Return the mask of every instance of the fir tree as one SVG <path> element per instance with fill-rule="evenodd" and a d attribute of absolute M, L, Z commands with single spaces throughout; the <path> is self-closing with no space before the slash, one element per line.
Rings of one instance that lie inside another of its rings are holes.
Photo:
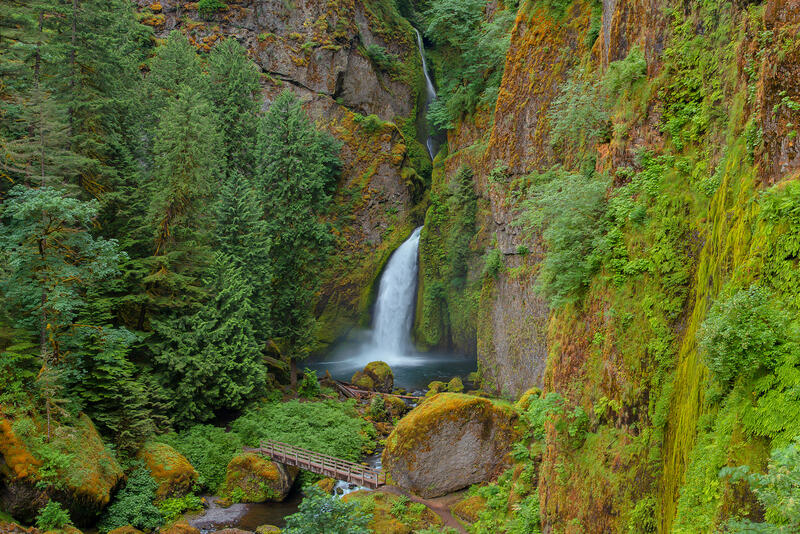
<path fill-rule="evenodd" d="M 317 131 L 310 122 L 297 98 L 287 91 L 277 97 L 259 123 L 256 154 L 258 158 L 256 185 L 260 194 L 272 242 L 273 300 L 271 314 L 274 333 L 298 357 L 303 357 L 310 349 L 314 323 L 312 306 L 314 295 L 320 284 L 321 266 L 331 249 L 333 240 L 329 225 L 320 218 L 328 209 L 338 167 L 338 144 L 328 134 Z"/>
<path fill-rule="evenodd" d="M 254 313 L 251 301 L 251 290 L 241 268 L 228 255 L 217 253 L 207 282 L 214 295 L 193 315 L 174 315 L 168 319 L 154 321 L 154 327 L 163 340 L 156 359 L 162 370 L 166 386 L 173 391 L 172 398 L 174 419 L 180 426 L 210 420 L 221 410 L 243 408 L 246 402 L 264 391 L 266 370 L 260 362 L 261 355 L 252 321 Z"/>

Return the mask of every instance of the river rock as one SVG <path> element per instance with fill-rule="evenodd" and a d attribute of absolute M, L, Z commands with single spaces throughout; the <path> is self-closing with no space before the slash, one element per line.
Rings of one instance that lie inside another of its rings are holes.
<path fill-rule="evenodd" d="M 153 478 L 159 485 L 157 492 L 157 499 L 161 500 L 174 497 L 183 497 L 190 492 L 198 477 L 198 473 L 184 456 L 167 444 L 154 442 L 147 442 L 136 456 L 144 461 Z"/>
<path fill-rule="evenodd" d="M 171 525 L 165 526 L 159 529 L 159 534 L 200 534 L 200 530 L 190 525 L 184 521 L 180 521 Z"/>
<path fill-rule="evenodd" d="M 256 528 L 256 534 L 281 534 L 281 529 L 275 526 L 271 525 L 262 525 Z"/>
<path fill-rule="evenodd" d="M 458 393 L 462 393 L 464 390 L 464 386 L 462 381 L 460 377 L 454 377 L 448 382 L 447 387 L 447 392 Z"/>
<path fill-rule="evenodd" d="M 239 493 L 239 502 L 258 503 L 269 501 L 276 502 L 283 501 L 289 492 L 298 473 L 298 468 L 273 462 L 253 453 L 243 453 L 234 457 L 228 464 L 224 483 L 222 487 L 222 494 L 231 495 L 235 492 Z"/>
<path fill-rule="evenodd" d="M 453 393 L 441 393 L 430 398 L 414 409 L 400 421 L 387 440 L 382 460 L 384 469 L 397 486 L 426 498 L 441 496 L 476 483 L 492 479 L 508 462 L 508 454 L 512 444 L 518 437 L 513 425 L 518 415 L 510 407 L 493 403 L 488 399 Z"/>
<path fill-rule="evenodd" d="M 391 393 L 393 388 L 394 380 L 393 373 L 389 365 L 382 361 L 374 361 L 367 364 L 363 370 L 354 374 L 351 381 L 355 385 L 364 389 L 386 393 Z"/>
<path fill-rule="evenodd" d="M 108 534 L 143 534 L 143 532 L 130 525 L 125 525 L 127 526 L 118 527 L 109 531 Z"/>
<path fill-rule="evenodd" d="M 100 514 L 110 501 L 111 495 L 125 475 L 115 457 L 105 445 L 91 420 L 83 413 L 67 424 L 54 425 L 51 432 L 52 437 L 48 447 L 52 453 L 70 458 L 62 467 L 57 467 L 55 476 L 44 483 L 38 474 L 43 461 L 26 443 L 15 422 L 24 423 L 25 431 L 35 435 L 43 435 L 47 430 L 39 419 L 16 421 L 0 413 L 0 508 L 22 522 L 32 523 L 40 509 L 50 500 L 57 500 L 67 509 L 73 522 L 79 526 L 88 526 L 95 523 Z"/>

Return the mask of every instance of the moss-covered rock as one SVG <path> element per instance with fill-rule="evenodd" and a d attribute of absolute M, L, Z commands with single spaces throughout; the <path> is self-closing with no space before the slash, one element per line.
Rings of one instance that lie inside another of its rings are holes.
<path fill-rule="evenodd" d="M 184 521 L 180 521 L 173 524 L 162 527 L 158 532 L 161 534 L 200 534 L 200 530 L 190 525 Z"/>
<path fill-rule="evenodd" d="M 391 393 L 394 383 L 394 378 L 393 373 L 389 365 L 381 361 L 374 361 L 367 364 L 363 370 L 354 374 L 351 381 L 355 385 L 364 389 L 386 393 Z"/>
<path fill-rule="evenodd" d="M 136 456 L 144 461 L 154 479 L 159 485 L 157 492 L 157 498 L 161 500 L 174 497 L 182 497 L 191 492 L 192 488 L 198 477 L 198 473 L 184 456 L 167 444 L 154 442 L 150 442 L 145 444 Z"/>
<path fill-rule="evenodd" d="M 333 478 L 326 477 L 316 482 L 315 485 L 321 489 L 324 493 L 332 494 L 335 486 L 336 482 Z"/>
<path fill-rule="evenodd" d="M 64 424 L 53 424 L 51 428 L 51 440 L 47 442 L 40 438 L 47 433 L 45 422 L 33 417 L 15 420 L 0 413 L 0 474 L 3 482 L 0 486 L 0 508 L 22 521 L 29 523 L 33 522 L 39 510 L 50 500 L 59 501 L 66 509 L 77 526 L 87 526 L 93 524 L 110 501 L 111 495 L 123 478 L 124 474 L 112 451 L 106 447 L 91 420 L 84 413 Z"/>
<path fill-rule="evenodd" d="M 460 377 L 454 377 L 448 382 L 447 387 L 447 391 L 453 393 L 462 393 L 464 390 L 464 385 Z"/>
<path fill-rule="evenodd" d="M 392 396 L 385 396 L 384 399 L 385 404 L 385 408 L 388 414 L 392 417 L 399 417 L 403 415 L 408 410 L 408 406 L 402 399 Z"/>
<path fill-rule="evenodd" d="M 443 522 L 439 516 L 423 504 L 410 501 L 407 497 L 381 492 L 372 492 L 364 490 L 359 490 L 343 497 L 343 501 L 348 502 L 355 501 L 367 505 L 371 510 L 373 517 L 368 526 L 372 532 L 384 534 L 409 534 L 423 529 L 442 526 Z"/>
<path fill-rule="evenodd" d="M 275 526 L 271 525 L 261 525 L 256 528 L 256 534 L 281 534 L 281 529 Z"/>
<path fill-rule="evenodd" d="M 236 492 L 240 502 L 258 503 L 268 501 L 279 502 L 285 499 L 291 488 L 299 469 L 273 462 L 253 453 L 244 453 L 236 456 L 229 462 L 221 492 L 232 497 Z"/>
<path fill-rule="evenodd" d="M 486 508 L 486 499 L 478 495 L 473 495 L 461 500 L 451 507 L 451 513 L 459 519 L 468 523 L 473 523 L 477 521 L 479 513 Z"/>
<path fill-rule="evenodd" d="M 428 399 L 402 419 L 386 441 L 386 447 L 383 453 L 383 466 L 397 486 L 427 498 L 440 496 L 476 483 L 492 479 L 508 462 L 508 453 L 518 434 L 514 426 L 518 414 L 509 406 L 478 397 L 453 393 L 442 393 Z"/>
<path fill-rule="evenodd" d="M 143 534 L 143 532 L 130 525 L 120 527 L 116 528 L 108 532 L 108 534 Z"/>
<path fill-rule="evenodd" d="M 522 412 L 527 411 L 533 401 L 537 399 L 541 396 L 541 389 L 535 387 L 530 389 L 529 389 L 522 394 L 515 404 L 515 408 Z"/>
<path fill-rule="evenodd" d="M 426 393 L 426 397 L 431 397 L 439 393 L 446 391 L 447 386 L 444 382 L 440 381 L 433 381 L 428 384 L 428 390 Z"/>

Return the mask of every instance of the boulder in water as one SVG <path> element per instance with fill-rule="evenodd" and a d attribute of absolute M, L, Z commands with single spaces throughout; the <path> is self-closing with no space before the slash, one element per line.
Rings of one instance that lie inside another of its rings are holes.
<path fill-rule="evenodd" d="M 198 473 L 184 456 L 167 444 L 155 442 L 148 442 L 142 447 L 137 456 L 144 461 L 152 476 L 159 486 L 157 490 L 157 499 L 162 500 L 174 497 L 183 497 L 190 492 L 198 477 Z"/>
<path fill-rule="evenodd" d="M 298 473 L 298 468 L 273 462 L 253 453 L 243 453 L 235 456 L 228 464 L 224 483 L 222 489 L 222 493 L 233 496 L 237 492 L 239 502 L 258 503 L 269 501 L 276 502 L 283 501 L 288 494 Z"/>
<path fill-rule="evenodd" d="M 464 386 L 462 381 L 460 377 L 454 377 L 448 382 L 447 387 L 447 392 L 458 393 L 462 393 L 464 390 Z"/>
<path fill-rule="evenodd" d="M 354 374 L 351 381 L 355 385 L 364 389 L 386 393 L 391 393 L 394 383 L 394 378 L 393 373 L 389 365 L 382 361 L 374 361 L 367 364 L 363 370 Z"/>
<path fill-rule="evenodd" d="M 508 453 L 518 435 L 514 427 L 518 414 L 509 406 L 494 403 L 488 399 L 453 393 L 442 393 L 429 398 L 400 421 L 387 440 L 383 456 L 383 467 L 397 486 L 427 498 L 441 496 L 476 483 L 492 479 L 509 463 Z"/>
<path fill-rule="evenodd" d="M 427 397 L 431 397 L 439 393 L 446 391 L 447 386 L 444 382 L 436 380 L 438 381 L 429 382 L 428 386 L 428 390 L 425 396 Z"/>

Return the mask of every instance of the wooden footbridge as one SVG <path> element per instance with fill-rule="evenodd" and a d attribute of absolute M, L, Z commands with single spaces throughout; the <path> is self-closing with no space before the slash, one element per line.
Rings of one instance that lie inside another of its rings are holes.
<path fill-rule="evenodd" d="M 266 456 L 276 462 L 295 467 L 338 480 L 344 481 L 373 489 L 377 488 L 386 484 L 385 475 L 379 471 L 370 467 L 325 455 L 312 451 L 276 441 L 270 440 L 261 442 L 259 448 L 246 448 L 245 451 Z"/>

